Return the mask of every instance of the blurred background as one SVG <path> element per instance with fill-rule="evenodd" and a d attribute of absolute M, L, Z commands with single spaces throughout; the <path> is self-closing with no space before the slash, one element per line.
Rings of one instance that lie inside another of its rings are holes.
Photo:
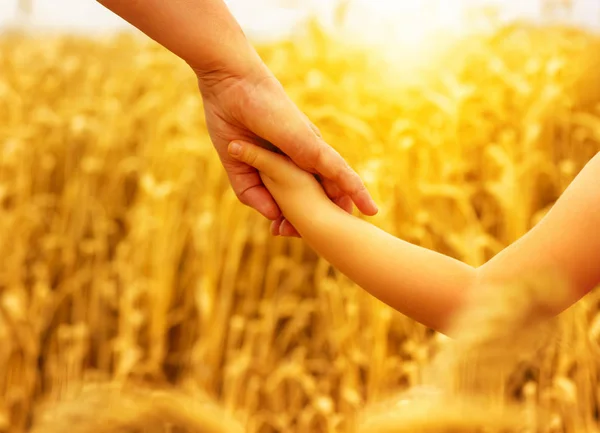
<path fill-rule="evenodd" d="M 269 237 L 267 222 L 235 200 L 208 136 L 195 80 L 185 65 L 91 0 L 4 0 L 0 1 L 0 201 L 0 432 L 108 432 L 107 426 L 119 423 L 143 431 L 228 431 L 227 418 L 240 419 L 248 432 L 352 432 L 363 409 L 422 383 L 429 361 L 448 340 L 380 304 L 309 250 L 301 240 Z M 534 227 L 600 146 L 600 0 L 425 0 L 421 1 L 229 0 L 228 4 L 285 90 L 364 179 L 382 210 L 370 221 L 398 237 L 479 266 Z M 488 393 L 520 406 L 523 421 L 544 412 L 536 432 L 597 432 L 599 407 L 600 306 L 596 290 L 560 318 L 561 333 L 532 358 L 505 372 L 502 365 L 493 367 L 503 386 Z M 121 395 L 93 391 L 85 398 L 79 396 L 82 384 L 134 384 L 180 391 L 192 400 L 171 399 L 148 393 Z M 225 415 L 207 415 L 202 406 L 188 406 L 202 395 L 225 410 Z M 440 422 L 432 431 L 445 431 L 448 408 L 429 409 L 424 418 Z M 361 431 L 402 431 L 403 419 L 391 417 L 382 429 Z M 530 332 L 512 310 L 514 339 Z M 188 430 L 156 430 L 161 420 L 188 425 Z M 447 377 L 473 374 L 476 365 L 467 363 L 468 371 L 448 370 Z M 55 427 L 43 424 L 44 414 L 56 415 Z M 60 411 L 45 405 L 66 402 Z"/>

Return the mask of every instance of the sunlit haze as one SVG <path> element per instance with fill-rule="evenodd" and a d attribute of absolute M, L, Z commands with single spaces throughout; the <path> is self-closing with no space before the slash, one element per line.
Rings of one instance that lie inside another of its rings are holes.
<path fill-rule="evenodd" d="M 462 19 L 465 8 L 490 4 L 502 6 L 504 19 L 521 18 L 538 19 L 542 6 L 542 0 L 421 0 L 411 1 L 389 0 L 351 0 L 349 22 L 359 35 L 368 40 L 380 38 L 392 38 L 400 43 L 412 44 L 421 41 L 434 29 L 457 29 L 463 25 Z M 341 2 L 336 0 L 226 0 L 230 7 L 249 35 L 259 38 L 274 37 L 287 33 L 312 12 L 317 13 L 325 22 L 332 14 L 332 10 Z M 34 25 L 75 30 L 99 30 L 128 28 L 128 26 L 93 0 L 34 0 L 34 16 L 30 19 Z M 596 0 L 574 0 L 571 21 L 579 25 L 600 27 L 600 2 Z M 0 5 L 0 24 L 12 22 L 16 17 L 18 0 L 1 0 Z"/>

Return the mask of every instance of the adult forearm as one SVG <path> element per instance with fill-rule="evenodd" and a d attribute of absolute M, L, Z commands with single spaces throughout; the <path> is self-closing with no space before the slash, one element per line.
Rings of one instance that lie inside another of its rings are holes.
<path fill-rule="evenodd" d="M 234 75 L 242 75 L 255 66 L 260 59 L 248 41 L 239 25 L 222 0 L 96 0 L 184 60 L 200 75 L 224 73 Z"/>
<path fill-rule="evenodd" d="M 459 261 L 433 251 L 403 241 L 385 232 L 372 224 L 348 214 L 328 201 L 311 202 L 310 216 L 302 208 L 292 205 L 286 206 L 287 200 L 282 200 L 283 212 L 309 245 L 336 268 L 374 296 L 404 314 L 425 325 L 445 333 L 452 317 L 464 304 L 469 290 L 475 284 L 476 272 L 474 268 Z M 291 198 L 290 203 L 298 201 Z"/>

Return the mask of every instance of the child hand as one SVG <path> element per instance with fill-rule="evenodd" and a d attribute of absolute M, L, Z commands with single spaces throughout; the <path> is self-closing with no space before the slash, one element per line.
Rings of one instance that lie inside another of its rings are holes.
<path fill-rule="evenodd" d="M 229 144 L 228 151 L 233 158 L 257 170 L 265 187 L 274 198 L 285 216 L 275 221 L 270 228 L 273 235 L 279 233 L 289 236 L 301 237 L 286 217 L 292 214 L 296 215 L 314 211 L 316 205 L 324 201 L 330 201 L 322 186 L 314 175 L 300 168 L 286 156 L 268 150 L 256 145 L 246 142 L 236 141 Z M 352 204 L 344 201 L 350 198 L 341 194 L 338 198 L 332 200 L 344 210 Z"/>
<path fill-rule="evenodd" d="M 314 175 L 300 168 L 288 157 L 268 150 L 256 145 L 249 143 L 236 141 L 229 144 L 228 150 L 230 155 L 237 160 L 257 169 L 266 187 L 275 196 L 276 193 L 279 196 L 299 193 L 303 195 L 319 192 L 320 196 L 325 193 Z M 277 201 L 279 197 L 275 197 Z"/>

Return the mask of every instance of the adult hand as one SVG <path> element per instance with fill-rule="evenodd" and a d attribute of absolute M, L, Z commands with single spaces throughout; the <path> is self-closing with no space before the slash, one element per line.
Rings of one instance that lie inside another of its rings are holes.
<path fill-rule="evenodd" d="M 209 134 L 223 164 L 235 193 L 241 202 L 253 208 L 272 221 L 271 231 L 273 235 L 299 236 L 294 227 L 283 217 L 277 204 L 264 185 L 256 169 L 231 157 L 226 149 L 231 141 L 241 140 L 270 148 L 274 146 L 289 157 L 301 168 L 316 175 L 330 199 L 346 211 L 352 212 L 353 202 L 363 214 L 372 215 L 377 214 L 377 207 L 360 178 L 337 152 L 323 140 L 319 131 L 288 97 L 282 86 L 264 64 L 257 62 L 258 66 L 250 72 L 243 75 L 231 75 L 221 72 L 217 78 L 214 74 L 197 73 L 204 102 L 205 113 Z M 308 201 L 305 206 L 311 207 Z"/>
<path fill-rule="evenodd" d="M 347 211 L 352 211 L 352 201 L 364 214 L 374 215 L 378 210 L 359 177 L 334 150 L 323 141 L 318 131 L 288 97 L 280 84 L 264 64 L 245 36 L 223 0 L 197 0 L 179 1 L 147 0 L 141 1 L 97 0 L 102 4 L 123 18 L 188 63 L 196 73 L 203 98 L 209 133 L 228 175 L 234 191 L 241 202 L 252 207 L 273 221 L 272 234 L 297 235 L 295 229 L 283 219 L 276 203 L 264 186 L 257 171 L 253 168 L 230 157 L 226 151 L 230 141 L 243 140 L 267 147 L 270 142 L 287 155 L 300 167 L 320 177 L 325 191 L 332 200 Z"/>

